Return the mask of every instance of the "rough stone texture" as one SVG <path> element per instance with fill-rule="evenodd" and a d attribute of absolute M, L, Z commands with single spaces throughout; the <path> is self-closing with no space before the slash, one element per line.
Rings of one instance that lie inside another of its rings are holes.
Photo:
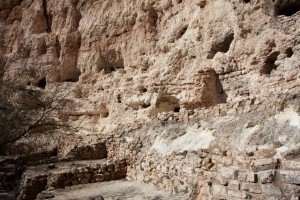
<path fill-rule="evenodd" d="M 127 164 L 127 178 L 153 184 L 176 194 L 185 194 L 196 199 L 285 199 L 299 199 L 299 149 L 300 114 L 299 109 L 300 57 L 300 6 L 298 1 L 288 0 L 249 0 L 157 0 L 135 1 L 131 0 L 103 1 L 71 0 L 64 1 L 46 0 L 2 0 L 0 4 L 0 67 L 6 70 L 0 81 L 12 81 L 34 91 L 63 96 L 67 103 L 54 114 L 61 122 L 77 128 L 45 137 L 46 133 L 29 136 L 13 146 L 22 149 L 22 145 L 33 146 L 39 150 L 43 147 L 57 148 L 57 159 L 99 159 L 106 156 L 111 161 L 125 159 Z M 28 100 L 15 95 L 16 101 L 20 99 L 34 105 L 34 99 Z M 58 86 L 62 92 L 56 92 Z M 90 183 L 84 179 L 81 183 Z"/>
<path fill-rule="evenodd" d="M 85 184 L 99 182 L 121 179 L 126 177 L 126 161 L 115 161 L 115 163 L 108 164 L 104 161 L 73 161 L 75 162 L 63 163 L 65 162 L 56 163 L 54 168 L 50 169 L 48 165 L 39 165 L 28 168 L 23 175 L 21 182 L 21 190 L 18 199 L 35 199 L 38 194 L 44 190 L 51 189 L 64 188 L 70 186 L 81 184 Z"/>

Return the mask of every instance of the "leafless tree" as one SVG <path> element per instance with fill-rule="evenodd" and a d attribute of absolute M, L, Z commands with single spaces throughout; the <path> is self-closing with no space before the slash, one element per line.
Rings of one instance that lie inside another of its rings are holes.
<path fill-rule="evenodd" d="M 7 67 L 0 70 L 0 148 L 16 141 L 31 133 L 39 131 L 40 132 L 47 131 L 51 129 L 68 128 L 67 124 L 64 124 L 57 119 L 57 112 L 66 104 L 66 97 L 72 91 L 61 93 L 58 85 L 53 91 L 50 92 L 38 87 L 37 88 L 25 86 L 15 83 L 11 80 L 3 80 L 4 73 L 7 73 L 8 68 Z"/>

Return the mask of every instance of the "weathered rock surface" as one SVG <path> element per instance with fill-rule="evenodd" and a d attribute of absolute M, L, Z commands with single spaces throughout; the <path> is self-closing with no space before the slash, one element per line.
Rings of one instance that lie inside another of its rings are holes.
<path fill-rule="evenodd" d="M 53 196 L 52 200 L 63 200 L 74 199 L 83 200 L 87 199 L 92 200 L 103 200 L 101 199 L 110 200 L 118 199 L 131 200 L 146 200 L 150 199 L 155 200 L 153 199 L 176 200 L 187 200 L 188 197 L 181 195 L 170 194 L 163 190 L 159 190 L 153 186 L 144 183 L 136 182 L 130 182 L 122 180 L 117 181 L 113 181 L 105 183 L 97 183 L 86 185 L 82 185 L 70 187 L 65 190 L 54 190 L 50 192 L 46 193 L 42 193 L 39 195 L 40 197 L 48 195 L 49 196 Z M 38 198 L 36 199 L 46 199 L 44 198 Z"/>
<path fill-rule="evenodd" d="M 31 90 L 65 98 L 65 104 L 55 111 L 55 117 L 62 123 L 75 128 L 49 135 L 45 130 L 43 134 L 27 136 L 10 148 L 10 152 L 19 153 L 27 146 L 33 151 L 57 149 L 55 160 L 100 159 L 106 157 L 109 161 L 126 160 L 128 179 L 150 183 L 176 194 L 184 194 L 197 199 L 298 199 L 300 193 L 299 182 L 300 80 L 300 5 L 298 1 L 288 0 L 239 0 L 178 0 L 140 1 L 128 0 L 106 1 L 69 0 L 65 1 L 43 0 L 2 0 L 0 4 L 0 68 L 6 69 L 1 81 L 12 81 Z M 16 103 L 33 106 L 38 100 L 15 95 Z"/>

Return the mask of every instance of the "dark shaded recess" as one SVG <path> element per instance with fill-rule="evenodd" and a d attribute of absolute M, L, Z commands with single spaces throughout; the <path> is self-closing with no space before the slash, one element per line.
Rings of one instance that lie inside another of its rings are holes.
<path fill-rule="evenodd" d="M 294 53 L 291 47 L 290 47 L 286 49 L 285 53 L 287 58 L 288 58 L 292 57 L 293 53 Z"/>
<path fill-rule="evenodd" d="M 176 113 L 180 112 L 180 107 L 175 107 L 174 110 L 174 112 L 178 112 Z"/>
<path fill-rule="evenodd" d="M 80 48 L 81 48 L 82 42 L 82 35 L 79 31 L 79 37 L 77 42 L 78 46 L 78 53 Z"/>
<path fill-rule="evenodd" d="M 250 3 L 252 1 L 250 0 L 243 0 L 243 3 Z"/>
<path fill-rule="evenodd" d="M 43 40 L 41 45 L 39 54 L 42 55 L 46 54 L 47 52 L 47 46 L 45 40 Z"/>
<path fill-rule="evenodd" d="M 100 114 L 101 118 L 107 118 L 109 115 L 109 111 L 106 105 L 105 104 L 101 104 L 100 107 Z"/>
<path fill-rule="evenodd" d="M 144 109 L 150 107 L 152 105 L 149 103 L 144 103 L 144 105 L 143 103 L 141 107 Z"/>
<path fill-rule="evenodd" d="M 188 27 L 186 24 L 185 27 L 184 25 L 178 33 L 177 32 L 176 39 L 177 39 L 181 38 L 185 33 L 187 31 Z"/>
<path fill-rule="evenodd" d="M 291 16 L 300 10 L 300 1 L 298 0 L 282 0 L 276 5 L 275 6 L 275 15 L 277 16 L 282 15 L 287 16 Z"/>
<path fill-rule="evenodd" d="M 39 80 L 37 86 L 40 88 L 44 89 L 46 86 L 46 78 L 41 78 L 43 79 Z"/>
<path fill-rule="evenodd" d="M 118 94 L 117 97 L 117 101 L 118 103 L 122 103 L 121 96 L 121 94 Z"/>
<path fill-rule="evenodd" d="M 20 5 L 22 2 L 22 0 L 9 0 L 12 2 L 8 3 L 7 3 L 3 0 L 1 0 L 0 7 L 1 17 L 3 19 L 7 19 L 9 15 L 14 8 L 14 7 L 19 6 L 20 6 Z M 6 11 L 4 10 L 9 10 L 9 12 L 3 12 L 1 11 Z"/>
<path fill-rule="evenodd" d="M 219 96 L 219 102 L 217 103 L 227 103 L 227 98 L 228 96 L 225 91 L 224 92 L 223 86 L 220 79 L 218 75 L 216 75 L 216 89 Z"/>
<path fill-rule="evenodd" d="M 109 112 L 107 111 L 102 113 L 101 112 L 101 116 L 104 118 L 107 118 L 109 116 Z"/>
<path fill-rule="evenodd" d="M 139 91 L 142 93 L 146 93 L 147 92 L 147 88 L 143 87 L 139 88 Z"/>
<path fill-rule="evenodd" d="M 79 27 L 80 21 L 82 18 L 82 16 L 80 12 L 78 11 L 77 12 L 76 26 L 76 29 L 80 28 Z"/>
<path fill-rule="evenodd" d="M 56 49 L 57 57 L 60 58 L 61 52 L 61 45 L 59 41 L 58 37 L 56 37 Z"/>
<path fill-rule="evenodd" d="M 47 10 L 47 0 L 43 0 L 43 4 L 44 14 L 47 26 L 47 31 L 49 34 L 52 30 L 52 14 L 49 14 Z"/>
<path fill-rule="evenodd" d="M 63 81 L 64 82 L 77 82 L 79 79 L 79 75 L 78 77 L 74 78 L 76 77 L 72 78 L 69 78 Z"/>
<path fill-rule="evenodd" d="M 155 26 L 157 25 L 158 15 L 155 9 L 152 7 L 148 12 L 148 14 L 149 22 L 151 26 Z"/>
<path fill-rule="evenodd" d="M 179 108 L 180 107 L 179 100 L 174 96 L 172 96 L 168 94 L 163 92 L 158 94 L 157 100 L 155 104 L 155 108 L 151 111 L 150 115 L 153 116 L 157 115 L 158 113 L 165 112 L 170 112 L 175 110 L 175 108 Z"/>
<path fill-rule="evenodd" d="M 262 74 L 271 74 L 272 71 L 277 69 L 277 65 L 275 63 L 279 54 L 279 52 L 272 52 L 266 59 L 262 68 L 260 72 Z"/>
<path fill-rule="evenodd" d="M 217 52 L 221 52 L 226 53 L 229 49 L 231 44 L 234 39 L 234 33 L 231 33 L 227 35 L 222 41 L 213 43 L 210 51 L 209 52 L 208 56 L 206 57 L 209 59 L 213 59 L 215 55 Z"/>
<path fill-rule="evenodd" d="M 29 188 L 25 191 L 26 195 L 26 199 L 36 199 L 37 195 L 41 192 L 45 190 L 47 185 L 47 178 L 44 174 L 44 177 L 40 177 L 37 179 L 31 179 L 30 184 L 31 187 Z"/>

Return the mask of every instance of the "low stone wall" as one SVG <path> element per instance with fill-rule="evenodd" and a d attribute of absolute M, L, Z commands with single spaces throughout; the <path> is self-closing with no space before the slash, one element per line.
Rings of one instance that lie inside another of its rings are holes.
<path fill-rule="evenodd" d="M 263 100 L 245 100 L 230 104 L 222 104 L 205 109 L 183 110 L 179 112 L 160 113 L 157 117 L 157 123 L 136 132 L 132 132 L 124 137 L 116 138 L 111 138 L 107 140 L 108 159 L 120 158 L 124 158 L 128 161 L 127 174 L 128 179 L 137 180 L 153 184 L 157 186 L 168 190 L 173 193 L 188 194 L 191 198 L 200 199 L 297 199 L 300 197 L 300 164 L 299 157 L 300 147 L 292 150 L 288 153 L 283 154 L 279 154 L 277 148 L 281 146 L 284 147 L 283 144 L 263 144 L 250 146 L 247 142 L 243 147 L 235 148 L 231 146 L 233 142 L 225 136 L 232 137 L 231 129 L 225 130 L 224 135 L 221 131 L 218 133 L 223 135 L 212 135 L 215 137 L 224 137 L 224 141 L 216 141 L 207 148 L 195 150 L 176 150 L 172 152 L 163 153 L 156 150 L 157 146 L 163 148 L 168 147 L 172 144 L 157 142 L 157 138 L 163 136 L 163 131 L 170 131 L 169 127 L 174 124 L 176 134 L 169 132 L 169 137 L 175 137 L 171 141 L 178 140 L 181 136 L 181 127 L 183 127 L 183 135 L 187 134 L 187 127 L 194 126 L 200 122 L 196 129 L 198 134 L 204 134 L 198 126 L 205 126 L 206 121 L 202 123 L 206 119 L 218 120 L 224 116 L 232 116 L 236 119 L 239 114 L 245 113 L 247 117 L 243 124 L 237 124 L 236 127 L 242 127 L 242 130 L 251 129 L 257 125 L 266 125 L 265 121 L 258 122 L 261 124 L 252 124 L 252 118 L 261 113 L 267 113 L 261 120 L 267 120 L 282 113 L 287 105 L 292 106 L 297 106 L 297 99 L 279 99 L 275 100 L 270 97 L 269 102 L 267 99 Z M 264 134 L 269 134 L 270 138 L 274 133 L 270 130 L 266 130 Z M 291 129 L 281 129 L 281 131 L 288 131 Z M 242 132 L 235 132 L 241 135 Z M 257 137 L 260 138 L 259 132 Z"/>
<path fill-rule="evenodd" d="M 252 150 L 247 151 L 227 150 L 223 150 L 216 148 L 196 151 L 175 153 L 168 156 L 162 156 L 158 154 L 153 154 L 142 160 L 136 168 L 129 168 L 128 176 L 134 179 L 142 179 L 144 182 L 153 184 L 166 189 L 173 193 L 183 193 L 201 199 L 205 197 L 215 199 L 296 199 L 300 197 L 300 162 L 293 159 L 290 160 L 274 158 L 275 151 L 271 149 L 258 149 L 254 146 Z"/>
<path fill-rule="evenodd" d="M 99 161 L 92 163 L 87 162 L 89 161 L 83 161 L 75 163 L 59 163 L 47 165 L 35 166 L 28 169 L 26 171 L 23 175 L 21 182 L 21 190 L 18 199 L 28 200 L 35 199 L 38 194 L 43 191 L 48 189 L 63 188 L 70 186 L 81 184 L 85 184 L 99 182 L 122 179 L 126 177 L 126 163 L 125 159 L 120 161 L 116 161 L 113 163 L 108 163 L 103 161 Z"/>

